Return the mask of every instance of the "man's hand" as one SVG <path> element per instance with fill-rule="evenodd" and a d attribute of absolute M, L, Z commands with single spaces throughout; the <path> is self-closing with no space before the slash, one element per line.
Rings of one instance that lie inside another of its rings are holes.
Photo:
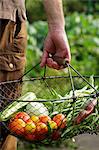
<path fill-rule="evenodd" d="M 58 58 L 65 59 L 66 59 L 67 62 L 70 63 L 71 58 L 69 45 L 68 42 L 66 34 L 64 30 L 62 29 L 58 29 L 58 28 L 54 30 L 50 32 L 50 30 L 45 40 L 44 46 L 44 50 L 41 62 L 41 67 L 44 67 L 46 65 L 51 68 L 58 69 L 56 70 L 61 69 L 64 67 L 61 65 L 59 65 L 57 61 L 53 60 L 53 58 L 54 56 Z M 52 58 L 50 56 L 51 54 Z"/>
<path fill-rule="evenodd" d="M 64 17 L 63 13 L 62 0 L 42 0 L 44 1 L 44 5 L 47 16 L 49 31 L 47 36 L 45 40 L 44 46 L 44 50 L 41 62 L 41 67 L 45 67 L 43 66 L 47 65 L 52 68 L 57 69 L 61 69 L 64 67 L 58 63 L 59 61 L 53 58 L 60 58 L 64 60 L 65 58 L 67 62 L 70 63 L 71 58 L 69 45 L 68 42 L 67 37 L 65 31 L 65 24 Z M 52 57 L 49 56 L 51 55 Z"/>

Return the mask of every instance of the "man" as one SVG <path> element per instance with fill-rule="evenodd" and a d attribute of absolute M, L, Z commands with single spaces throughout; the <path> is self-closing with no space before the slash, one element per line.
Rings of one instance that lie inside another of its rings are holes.
<path fill-rule="evenodd" d="M 24 0 L 9 0 L 11 1 L 5 0 L 0 0 L 0 82 L 5 81 L 19 79 L 22 75 L 24 71 L 25 63 L 25 53 L 27 38 L 26 27 L 26 23 L 25 4 Z M 56 58 L 67 59 L 65 60 L 69 63 L 71 58 L 70 54 L 70 50 L 64 27 L 66 25 L 65 24 L 62 5 L 62 0 L 43 0 L 44 5 L 46 14 L 47 14 L 48 26 L 49 29 L 48 34 L 45 40 L 44 46 L 44 50 L 41 62 L 41 67 L 43 67 L 46 65 L 49 67 L 56 69 L 61 69 L 64 67 L 58 63 L 58 59 L 54 59 Z M 16 138 L 10 135 L 8 135 L 2 147 L 2 150 L 16 150 L 17 146 L 17 142 Z M 13 99 L 17 98 L 20 94 L 20 89 L 21 85 L 19 84 L 15 84 L 15 82 L 11 87 L 10 91 L 11 91 L 8 95 L 7 93 L 7 98 L 13 98 Z M 5 90 L 5 87 L 2 87 L 2 90 Z M 6 87 L 8 86 L 7 84 Z"/>

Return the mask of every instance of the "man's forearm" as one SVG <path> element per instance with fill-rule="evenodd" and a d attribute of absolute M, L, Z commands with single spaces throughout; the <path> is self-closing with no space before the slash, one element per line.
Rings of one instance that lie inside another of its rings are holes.
<path fill-rule="evenodd" d="M 49 28 L 51 29 L 59 27 L 57 28 L 64 28 L 65 23 L 64 19 L 63 10 L 62 4 L 62 0 L 44 0 L 44 5 L 47 16 Z"/>

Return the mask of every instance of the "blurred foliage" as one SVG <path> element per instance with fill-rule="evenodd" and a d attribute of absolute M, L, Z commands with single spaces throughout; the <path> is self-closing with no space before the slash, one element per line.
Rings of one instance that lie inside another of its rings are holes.
<path fill-rule="evenodd" d="M 93 15 L 88 15 L 75 13 L 71 15 L 70 15 L 65 18 L 66 24 L 66 30 L 70 45 L 71 49 L 72 59 L 71 63 L 81 74 L 86 75 L 93 75 L 91 74 L 98 75 L 99 73 L 99 18 L 97 17 L 93 17 Z M 42 55 L 43 45 L 44 40 L 48 31 L 47 22 L 45 21 L 37 21 L 32 24 L 27 23 L 28 31 L 28 38 L 27 57 L 27 65 L 26 69 L 28 70 L 33 66 L 37 64 L 40 60 Z M 39 67 L 35 70 L 35 69 L 28 75 L 30 76 L 34 76 L 41 73 L 42 74 L 43 74 L 43 70 Z M 54 72 L 54 74 L 61 73 L 58 71 L 59 72 L 55 71 L 52 70 L 54 69 L 50 70 L 50 74 Z"/>
<path fill-rule="evenodd" d="M 79 12 L 85 12 L 87 14 L 92 13 L 90 14 L 98 13 L 99 11 L 99 0 L 63 0 L 64 15 L 67 16 L 67 15 L 76 11 Z M 44 11 L 43 0 L 26 0 L 26 6 L 27 14 L 29 22 L 31 22 L 39 20 L 46 20 L 46 16 Z"/>
<path fill-rule="evenodd" d="M 32 22 L 35 20 L 35 21 L 38 20 L 42 20 L 40 19 L 44 20 L 45 18 L 45 16 L 43 4 L 42 0 L 26 0 L 26 7 L 28 19 L 31 23 Z"/>

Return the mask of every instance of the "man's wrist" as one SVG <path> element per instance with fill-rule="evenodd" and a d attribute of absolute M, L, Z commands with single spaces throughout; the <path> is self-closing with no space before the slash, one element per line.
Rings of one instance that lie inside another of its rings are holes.
<path fill-rule="evenodd" d="M 61 31 L 65 30 L 65 23 L 61 24 L 57 23 L 53 23 L 51 22 L 49 23 L 48 24 L 49 30 L 50 32 L 57 31 Z"/>

